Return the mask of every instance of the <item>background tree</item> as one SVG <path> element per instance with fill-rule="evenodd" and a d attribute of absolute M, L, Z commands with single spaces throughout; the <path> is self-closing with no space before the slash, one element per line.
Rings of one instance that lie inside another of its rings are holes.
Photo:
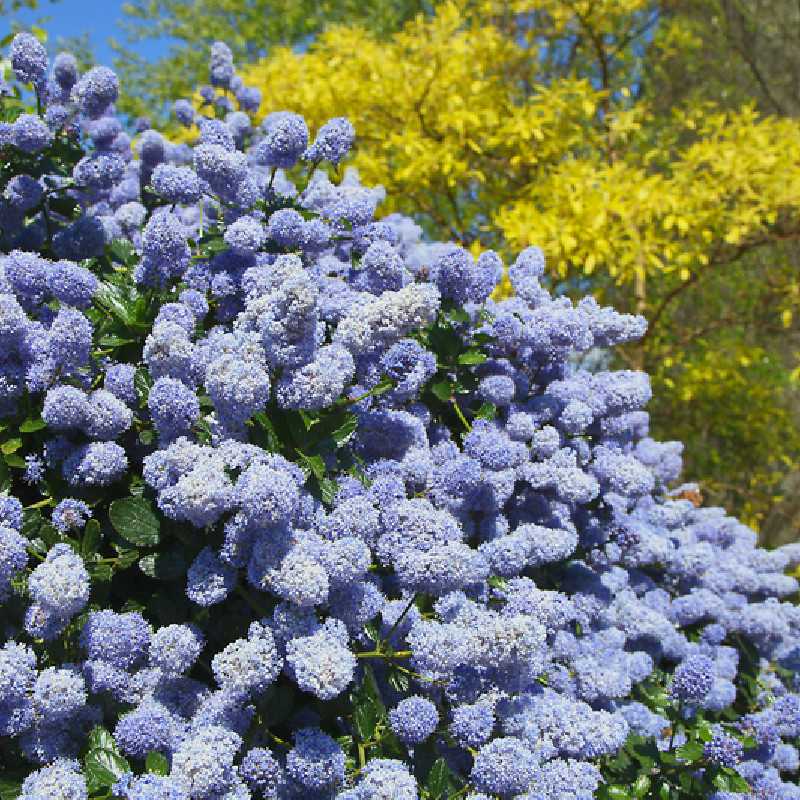
<path fill-rule="evenodd" d="M 206 80 L 209 50 L 212 43 L 221 40 L 229 44 L 239 64 L 252 62 L 267 55 L 274 45 L 306 46 L 328 23 L 360 22 L 376 33 L 387 33 L 395 30 L 416 13 L 432 11 L 432 4 L 421 0 L 256 0 L 247 3 L 241 0 L 133 0 L 123 6 L 126 41 L 112 43 L 121 56 L 115 65 L 124 86 L 137 86 L 137 91 L 123 96 L 120 109 L 134 116 L 164 117 L 169 102 L 176 97 L 192 93 L 193 88 Z M 165 38 L 171 41 L 167 55 L 153 63 L 137 56 L 136 44 L 144 40 Z"/>
<path fill-rule="evenodd" d="M 456 238 L 476 249 L 541 243 L 548 255 L 553 276 L 567 293 L 590 284 L 603 299 L 647 315 L 652 323 L 644 343 L 622 353 L 626 363 L 653 372 L 658 400 L 652 409 L 657 432 L 678 430 L 686 440 L 690 475 L 703 476 L 705 490 L 757 522 L 770 506 L 780 479 L 797 456 L 798 437 L 791 405 L 794 391 L 785 343 L 794 333 L 794 307 L 798 294 L 791 244 L 800 234 L 800 130 L 796 122 L 702 95 L 694 85 L 665 105 L 659 83 L 666 71 L 648 59 L 669 60 L 697 34 L 694 18 L 649 2 L 554 2 L 528 3 L 441 4 L 433 17 L 419 17 L 387 40 L 358 25 L 332 26 L 302 52 L 281 47 L 250 71 L 264 92 L 264 109 L 296 108 L 318 125 L 338 109 L 347 109 L 360 135 L 355 163 L 367 182 L 383 183 L 391 196 L 411 196 L 431 235 Z M 490 221 L 501 228 L 501 241 L 487 235 Z"/>
<path fill-rule="evenodd" d="M 664 6 L 657 40 L 658 57 L 648 59 L 648 82 L 661 93 L 665 104 L 680 99 L 689 93 L 712 98 L 731 106 L 754 98 L 762 110 L 768 113 L 796 116 L 800 111 L 800 6 L 793 0 L 679 0 Z"/>
<path fill-rule="evenodd" d="M 668 107 L 678 96 L 710 97 L 728 108 L 751 100 L 762 112 L 797 117 L 800 112 L 799 76 L 800 72 L 800 6 L 792 0 L 755 0 L 746 3 L 739 0 L 684 0 L 669 17 L 665 17 L 655 44 L 659 49 L 658 57 L 648 59 L 647 79 L 652 97 Z M 748 336 L 760 345 L 774 377 L 784 385 L 783 397 L 788 400 L 795 421 L 798 417 L 798 394 L 788 382 L 797 375 L 798 338 L 797 329 L 784 309 L 786 325 L 781 332 L 768 325 L 749 325 Z M 762 539 L 774 545 L 800 536 L 800 471 L 787 463 L 785 474 L 776 488 L 776 500 L 761 525 Z M 800 258 L 797 244 L 786 241 L 762 246 L 756 254 L 743 254 L 740 275 L 752 276 L 733 297 L 751 295 L 754 284 L 774 300 L 780 298 L 767 275 L 761 280 L 765 263 L 774 271 L 779 263 L 787 274 L 796 273 Z"/>
<path fill-rule="evenodd" d="M 37 0 L 0 0 L 0 14 L 5 14 L 16 11 L 23 8 L 36 8 L 38 4 Z"/>

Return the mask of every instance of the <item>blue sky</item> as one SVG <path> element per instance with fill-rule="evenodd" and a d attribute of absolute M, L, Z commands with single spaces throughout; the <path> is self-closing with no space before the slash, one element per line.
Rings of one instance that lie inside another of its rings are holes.
<path fill-rule="evenodd" d="M 114 54 L 108 44 L 108 39 L 112 37 L 125 41 L 119 25 L 122 15 L 123 0 L 58 0 L 54 3 L 47 0 L 39 0 L 38 9 L 23 9 L 11 14 L 0 22 L 0 39 L 8 33 L 13 22 L 24 27 L 37 23 L 47 31 L 51 41 L 55 41 L 59 36 L 69 37 L 88 32 L 98 64 L 110 64 Z M 167 41 L 149 41 L 137 46 L 141 55 L 149 59 L 156 58 L 167 50 Z"/>

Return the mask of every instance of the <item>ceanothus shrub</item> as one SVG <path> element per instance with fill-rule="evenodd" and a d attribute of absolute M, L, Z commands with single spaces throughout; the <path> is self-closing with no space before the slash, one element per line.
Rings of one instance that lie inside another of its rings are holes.
<path fill-rule="evenodd" d="M 412 220 L 395 214 L 374 218 L 384 195 L 341 167 L 356 135 L 346 118 L 332 119 L 315 132 L 291 111 L 273 110 L 258 122 L 259 92 L 243 86 L 226 45 L 215 43 L 201 105 L 178 99 L 173 112 L 193 144 L 175 144 L 140 120 L 130 128 L 114 115 L 118 78 L 102 66 L 80 75 L 74 57 L 60 53 L 52 63 L 34 36 L 20 33 L 10 47 L 16 86 L 4 85 L 0 126 L 0 778 L 4 796 L 36 800 L 279 800 L 657 798 L 798 798 L 800 611 L 795 604 L 800 545 L 760 550 L 753 532 L 718 508 L 696 508 L 680 485 L 681 446 L 648 437 L 649 381 L 637 371 L 588 370 L 581 355 L 640 338 L 646 320 L 548 292 L 542 252 L 531 246 L 508 266 L 514 297 L 492 299 L 505 265 L 497 253 L 474 256 L 458 245 L 426 243 Z"/>

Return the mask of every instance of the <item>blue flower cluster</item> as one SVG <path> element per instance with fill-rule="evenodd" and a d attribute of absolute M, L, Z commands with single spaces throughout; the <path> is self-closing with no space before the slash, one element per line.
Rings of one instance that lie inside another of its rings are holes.
<path fill-rule="evenodd" d="M 675 729 L 682 719 L 718 722 L 702 750 L 700 773 L 736 769 L 753 793 L 718 792 L 715 798 L 796 798 L 800 725 L 800 608 L 795 604 L 800 545 L 764 551 L 752 531 L 717 508 L 697 508 L 680 485 L 681 445 L 649 438 L 647 375 L 636 371 L 588 370 L 578 356 L 635 340 L 645 332 L 645 319 L 548 292 L 542 251 L 528 247 L 507 268 L 515 294 L 500 301 L 492 295 L 506 268 L 499 254 L 425 242 L 417 225 L 398 214 L 374 219 L 384 191 L 363 186 L 351 169 L 336 183 L 330 177 L 354 144 L 355 131 L 345 118 L 331 119 L 312 136 L 303 117 L 284 110 L 257 117 L 260 95 L 243 85 L 225 44 L 211 47 L 210 86 L 174 105 L 175 118 L 194 132 L 194 145 L 175 144 L 146 125 L 132 141 L 113 109 L 119 81 L 105 66 L 79 75 L 74 57 L 61 53 L 51 66 L 39 41 L 24 32 L 11 42 L 11 65 L 19 81 L 33 85 L 42 110 L 0 124 L 0 154 L 28 169 L 0 179 L 0 451 L 0 601 L 4 619 L 0 652 L 0 754 L 20 775 L 20 798 L 83 800 L 100 789 L 126 800 L 354 800 L 456 796 L 526 800 L 596 797 L 604 781 L 600 767 L 639 736 L 670 753 L 687 739 Z M 744 693 L 745 657 L 754 663 L 761 691 L 753 698 Z M 74 163 L 56 171 L 50 147 L 74 150 Z M 99 730 L 104 771 L 96 769 Z"/>

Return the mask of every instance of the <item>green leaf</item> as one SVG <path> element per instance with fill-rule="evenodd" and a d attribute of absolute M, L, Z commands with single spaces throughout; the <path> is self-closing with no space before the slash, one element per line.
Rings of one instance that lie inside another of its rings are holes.
<path fill-rule="evenodd" d="M 745 749 L 750 749 L 756 747 L 757 743 L 756 739 L 752 736 L 747 736 L 741 737 L 740 741 Z"/>
<path fill-rule="evenodd" d="M 452 396 L 453 392 L 452 384 L 448 381 L 440 381 L 431 385 L 431 390 L 436 397 L 443 402 L 449 402 Z"/>
<path fill-rule="evenodd" d="M 701 757 L 704 749 L 702 743 L 694 741 L 692 742 L 688 742 L 679 747 L 676 752 L 680 758 L 686 761 L 692 762 Z"/>
<path fill-rule="evenodd" d="M 660 754 L 660 759 L 661 764 L 672 765 L 679 764 L 679 760 L 675 753 L 669 751 L 665 751 Z"/>
<path fill-rule="evenodd" d="M 132 303 L 129 298 L 125 298 L 121 290 L 117 287 L 107 282 L 102 282 L 99 286 L 94 296 L 95 302 L 114 317 L 127 326 L 133 323 L 134 317 L 132 310 Z"/>
<path fill-rule="evenodd" d="M 28 539 L 32 539 L 37 537 L 43 521 L 43 517 L 41 511 L 37 508 L 25 508 L 23 511 L 21 531 L 22 535 Z"/>
<path fill-rule="evenodd" d="M 125 602 L 122 607 L 121 611 L 125 613 L 132 612 L 145 613 L 147 610 L 147 606 L 143 603 L 137 600 L 128 598 Z"/>
<path fill-rule="evenodd" d="M 660 759 L 661 754 L 656 745 L 654 739 L 641 739 L 632 745 L 631 751 L 643 770 L 650 770 Z"/>
<path fill-rule="evenodd" d="M 494 404 L 487 402 L 481 405 L 481 406 L 475 415 L 475 419 L 494 420 L 497 414 L 497 408 Z"/>
<path fill-rule="evenodd" d="M 396 384 L 394 380 L 386 376 L 384 376 L 374 388 L 370 389 L 369 396 L 378 396 L 383 394 L 394 388 Z"/>
<path fill-rule="evenodd" d="M 109 517 L 114 528 L 123 538 L 134 544 L 142 546 L 153 546 L 159 544 L 160 534 L 160 525 L 159 520 L 149 501 L 142 497 L 129 497 L 113 501 L 109 509 Z"/>
<path fill-rule="evenodd" d="M 607 785 L 607 793 L 610 800 L 628 800 L 630 796 L 629 790 L 623 785 Z"/>
<path fill-rule="evenodd" d="M 410 684 L 409 676 L 406 673 L 396 669 L 392 669 L 389 674 L 387 679 L 390 686 L 397 691 L 404 694 L 408 692 Z"/>
<path fill-rule="evenodd" d="M 271 452 L 280 452 L 282 444 L 272 421 L 265 412 L 259 412 L 253 416 L 252 423 L 254 436 L 256 443 L 261 445 Z"/>
<path fill-rule="evenodd" d="M 11 487 L 12 483 L 8 467 L 4 461 L 0 459 L 0 491 L 8 491 Z"/>
<path fill-rule="evenodd" d="M 0 452 L 7 456 L 14 453 L 22 447 L 22 439 L 18 437 L 10 439 L 0 445 Z"/>
<path fill-rule="evenodd" d="M 322 457 L 318 455 L 309 456 L 303 453 L 298 450 L 297 452 L 302 466 L 313 474 L 318 480 L 322 480 L 325 475 L 325 463 Z"/>
<path fill-rule="evenodd" d="M 112 735 L 105 729 L 99 726 L 94 728 L 90 734 L 88 742 L 88 751 L 84 761 L 84 771 L 87 781 L 87 787 L 90 793 L 109 788 L 126 773 L 131 771 L 130 766 L 125 758 L 121 756 Z"/>
<path fill-rule="evenodd" d="M 643 774 L 638 776 L 638 777 L 632 786 L 633 795 L 637 798 L 641 798 L 645 797 L 650 787 L 651 783 L 650 779 L 648 775 Z"/>
<path fill-rule="evenodd" d="M 135 342 L 136 340 L 129 338 L 125 338 L 114 334 L 111 334 L 100 337 L 99 344 L 104 347 L 118 347 Z"/>
<path fill-rule="evenodd" d="M 385 715 L 386 711 L 382 698 L 380 690 L 372 668 L 369 664 L 364 667 L 364 680 L 361 688 L 370 696 L 380 709 L 381 715 Z"/>
<path fill-rule="evenodd" d="M 296 698 L 294 692 L 289 686 L 283 685 L 273 685 L 270 689 L 264 701 L 264 707 L 268 709 L 266 719 L 266 724 L 270 726 L 278 725 L 286 720 L 294 710 Z"/>
<path fill-rule="evenodd" d="M 228 249 L 228 245 L 224 241 L 222 238 L 214 238 L 205 243 L 205 247 L 208 251 L 213 252 L 220 252 Z"/>
<path fill-rule="evenodd" d="M 163 776 L 167 776 L 170 770 L 169 763 L 166 757 L 162 754 L 158 752 L 153 751 L 148 753 L 145 760 L 145 767 L 147 772 L 150 773 Z"/>
<path fill-rule="evenodd" d="M 361 683 L 351 693 L 351 698 L 354 708 L 354 725 L 361 741 L 366 741 L 372 738 L 378 722 L 386 717 L 386 710 L 381 697 L 380 692 L 371 667 L 367 664 L 364 668 L 364 677 Z"/>
<path fill-rule="evenodd" d="M 377 642 L 380 637 L 378 624 L 374 620 L 365 624 L 363 629 L 367 636 L 373 641 Z"/>
<path fill-rule="evenodd" d="M 125 773 L 130 772 L 130 766 L 125 758 L 108 750 L 97 748 L 89 751 L 84 761 L 84 771 L 89 791 L 93 792 L 113 786 Z"/>
<path fill-rule="evenodd" d="M 459 308 L 455 308 L 448 312 L 449 317 L 453 322 L 460 323 L 468 323 L 470 319 L 469 313 L 463 309 Z"/>
<path fill-rule="evenodd" d="M 343 446 L 350 438 L 357 429 L 358 425 L 358 418 L 353 414 L 348 414 L 343 424 L 331 432 L 331 437 L 336 443 L 337 448 Z"/>
<path fill-rule="evenodd" d="M 449 327 L 438 326 L 431 329 L 428 335 L 428 343 L 430 348 L 439 357 L 438 361 L 447 361 L 456 357 L 462 349 L 464 345 L 462 338 L 456 331 Z"/>
<path fill-rule="evenodd" d="M 710 724 L 704 720 L 699 722 L 696 728 L 698 737 L 704 742 L 708 742 L 712 740 L 713 736 L 713 731 Z"/>
<path fill-rule="evenodd" d="M 345 753 L 350 753 L 354 747 L 354 738 L 349 735 L 340 735 L 335 737 L 335 740 Z M 356 764 L 352 758 L 348 757 L 349 765 L 348 771 L 356 769 Z"/>
<path fill-rule="evenodd" d="M 375 732 L 380 716 L 377 708 L 370 700 L 365 700 L 355 707 L 353 718 L 355 729 L 359 737 L 363 741 L 371 740 Z"/>
<path fill-rule="evenodd" d="M 4 458 L 5 463 L 10 467 L 18 469 L 25 469 L 27 465 L 24 459 L 16 453 L 8 454 Z"/>
<path fill-rule="evenodd" d="M 18 430 L 22 433 L 29 433 L 38 431 L 46 427 L 46 423 L 39 416 L 34 418 L 30 418 L 21 423 Z"/>
<path fill-rule="evenodd" d="M 745 793 L 749 792 L 751 788 L 748 782 L 740 775 L 733 770 L 728 773 L 728 783 L 732 792 Z"/>
<path fill-rule="evenodd" d="M 152 380 L 146 370 L 141 368 L 135 372 L 134 379 L 134 387 L 137 393 L 141 405 L 145 404 L 149 395 L 150 388 L 152 385 Z"/>
<path fill-rule="evenodd" d="M 319 423 L 320 419 L 318 414 L 313 413 L 300 409 L 298 412 L 301 420 L 306 431 L 309 431 L 313 427 Z"/>
<path fill-rule="evenodd" d="M 325 477 L 319 479 L 320 491 L 322 501 L 327 505 L 332 505 L 339 488 L 338 484 L 335 480 Z"/>
<path fill-rule="evenodd" d="M 471 350 L 465 352 L 458 356 L 457 363 L 461 365 L 469 366 L 474 365 L 479 365 L 485 362 L 488 358 L 486 354 L 478 350 Z"/>
<path fill-rule="evenodd" d="M 107 749 L 113 752 L 119 752 L 116 743 L 111 733 L 101 726 L 96 726 L 90 733 L 88 739 L 88 746 L 89 750 L 94 749 Z"/>
<path fill-rule="evenodd" d="M 114 571 L 113 566 L 109 563 L 88 563 L 86 566 L 90 576 L 93 581 L 106 582 L 112 580 Z"/>
<path fill-rule="evenodd" d="M 81 555 L 85 560 L 97 553 L 102 537 L 101 528 L 99 522 L 95 519 L 90 519 L 86 524 L 81 543 Z"/>
<path fill-rule="evenodd" d="M 697 784 L 691 770 L 687 769 L 683 769 L 678 774 L 678 778 L 681 788 L 686 792 L 692 796 L 697 796 L 692 792 L 697 788 Z"/>
<path fill-rule="evenodd" d="M 62 538 L 60 533 L 49 521 L 43 521 L 39 528 L 37 535 L 49 546 L 61 541 Z"/>
<path fill-rule="evenodd" d="M 15 800 L 19 797 L 23 778 L 17 778 L 6 775 L 1 777 L 0 778 L 0 800 Z"/>
<path fill-rule="evenodd" d="M 136 253 L 130 241 L 126 239 L 115 239 L 109 246 L 109 251 L 116 260 L 126 265 L 135 259 Z"/>
<path fill-rule="evenodd" d="M 433 764 L 428 774 L 425 786 L 429 795 L 432 800 L 449 797 L 451 791 L 456 785 L 454 777 L 444 758 L 438 758 Z"/>
<path fill-rule="evenodd" d="M 732 791 L 729 776 L 722 772 L 721 772 L 714 776 L 713 781 L 714 786 L 719 790 L 723 792 L 727 792 Z"/>
<path fill-rule="evenodd" d="M 139 551 L 135 549 L 127 550 L 120 552 L 117 561 L 117 569 L 123 570 L 133 565 L 138 560 L 140 555 Z"/>

